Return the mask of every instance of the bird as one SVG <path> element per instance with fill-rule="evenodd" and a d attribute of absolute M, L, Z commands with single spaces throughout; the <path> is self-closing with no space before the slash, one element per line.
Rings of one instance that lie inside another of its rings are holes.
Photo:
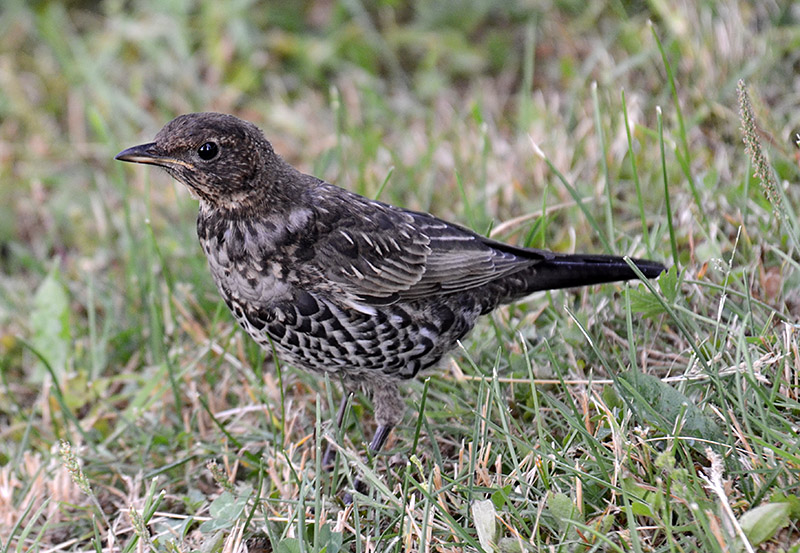
<path fill-rule="evenodd" d="M 377 428 L 368 448 L 379 453 L 392 429 L 401 422 L 406 404 L 397 385 L 434 366 L 464 338 L 483 314 L 538 291 L 577 287 L 638 278 L 623 257 L 594 254 L 567 254 L 505 244 L 433 215 L 369 199 L 302 172 L 280 158 L 258 126 L 228 114 L 206 112 L 180 115 L 165 125 L 150 142 L 122 150 L 115 160 L 160 166 L 198 199 L 197 234 L 218 291 L 240 326 L 266 351 L 276 350 L 281 362 L 319 374 L 326 374 L 371 392 Z M 666 269 L 656 260 L 632 259 L 645 278 L 654 278 Z M 341 427 L 347 397 L 345 393 L 336 421 Z"/>

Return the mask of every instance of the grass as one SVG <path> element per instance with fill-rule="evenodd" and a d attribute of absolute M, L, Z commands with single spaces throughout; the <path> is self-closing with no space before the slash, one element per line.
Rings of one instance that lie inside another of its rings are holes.
<path fill-rule="evenodd" d="M 797 152 L 791 139 L 799 126 L 795 80 L 799 23 L 794 8 L 743 2 L 542 4 L 461 2 L 457 9 L 441 3 L 274 3 L 232 2 L 29 3 L 9 0 L 0 13 L 0 551 L 235 551 L 245 542 L 252 551 L 798 551 L 800 516 L 798 358 Z M 178 113 L 205 109 L 235 113 L 262 126 L 278 152 L 300 168 L 365 195 L 435 214 L 514 243 L 567 251 L 598 251 L 661 259 L 677 269 L 649 284 L 610 285 L 538 295 L 488 316 L 437 373 L 407 384 L 407 416 L 380 456 L 367 455 L 365 444 L 374 429 L 368 397 L 354 397 L 341 433 L 328 424 L 341 397 L 339 386 L 277 363 L 239 331 L 214 289 L 194 233 L 195 201 L 165 175 L 113 162 L 118 150 L 146 140 Z M 346 508 L 339 499 L 360 471 L 374 491 Z M 329 437 L 340 444 L 338 464 L 330 474 L 318 466 Z M 744 78 L 751 106 L 742 125 L 736 84 Z"/>

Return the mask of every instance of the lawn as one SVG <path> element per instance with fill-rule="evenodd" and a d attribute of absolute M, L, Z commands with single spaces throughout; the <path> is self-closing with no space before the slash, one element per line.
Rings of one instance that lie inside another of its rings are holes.
<path fill-rule="evenodd" d="M 697 552 L 800 551 L 800 189 L 800 10 L 790 2 L 588 2 L 335 0 L 278 2 L 185 0 L 3 1 L 0 17 L 0 551 L 196 551 L 356 552 L 567 551 Z M 165 173 L 112 160 L 122 148 L 149 141 L 170 118 L 194 110 L 232 113 L 260 126 L 278 153 L 297 167 L 360 194 L 442 217 L 507 242 L 562 251 L 586 251 L 659 259 L 672 269 L 657 280 L 536 294 L 487 316 L 439 369 L 405 385 L 406 415 L 380 456 L 366 452 L 374 426 L 370 398 L 356 394 L 340 431 L 330 424 L 342 396 L 341 384 L 299 371 L 258 348 L 237 325 L 218 295 L 195 235 L 196 200 Z M 359 473 L 372 487 L 347 506 L 341 499 Z M 328 441 L 340 444 L 337 465 L 328 473 L 320 465 Z"/>

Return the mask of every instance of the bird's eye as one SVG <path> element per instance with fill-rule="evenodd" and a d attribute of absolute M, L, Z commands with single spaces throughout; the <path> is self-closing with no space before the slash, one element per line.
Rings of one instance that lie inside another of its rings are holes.
<path fill-rule="evenodd" d="M 217 144 L 213 142 L 207 142 L 200 146 L 197 152 L 199 156 L 203 160 L 208 161 L 216 157 L 219 151 L 219 148 Z"/>

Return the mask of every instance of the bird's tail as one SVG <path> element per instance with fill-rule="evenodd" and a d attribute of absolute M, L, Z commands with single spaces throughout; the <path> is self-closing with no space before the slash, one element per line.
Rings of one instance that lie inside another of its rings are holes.
<path fill-rule="evenodd" d="M 622 257 L 605 255 L 579 254 L 553 254 L 553 257 L 542 261 L 531 268 L 531 273 L 525 279 L 524 295 L 543 290 L 567 288 L 619 281 L 624 281 L 638 278 Z M 647 278 L 654 278 L 667 269 L 664 265 L 656 261 L 636 259 L 630 259 Z"/>

